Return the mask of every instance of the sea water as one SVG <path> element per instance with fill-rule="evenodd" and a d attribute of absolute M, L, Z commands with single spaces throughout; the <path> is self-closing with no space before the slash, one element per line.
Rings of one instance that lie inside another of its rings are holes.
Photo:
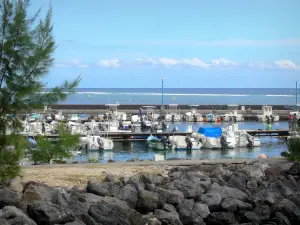
<path fill-rule="evenodd" d="M 261 137 L 261 146 L 254 148 L 238 148 L 226 150 L 213 150 L 205 149 L 188 151 L 182 150 L 178 151 L 172 150 L 159 151 L 147 148 L 146 141 L 114 141 L 114 149 L 110 151 L 90 151 L 77 156 L 74 160 L 81 162 L 87 162 L 89 158 L 93 158 L 101 162 L 106 162 L 110 159 L 117 161 L 125 161 L 136 158 L 144 160 L 156 160 L 154 159 L 166 160 L 170 158 L 197 159 L 203 158 L 204 159 L 213 159 L 236 158 L 257 158 L 259 154 L 264 154 L 270 157 L 275 157 L 280 156 L 281 152 L 286 151 L 287 149 L 285 138 L 269 137 Z M 201 127 L 207 127 L 218 126 L 223 127 L 229 124 L 227 123 L 177 123 L 170 126 L 172 130 L 172 126 L 176 126 L 180 132 L 185 132 L 192 126 L 193 131 L 197 131 Z M 267 124 L 256 122 L 238 122 L 239 129 L 247 129 L 251 130 L 256 129 L 265 129 Z M 288 129 L 288 122 L 278 122 L 272 124 L 272 129 Z"/>
<path fill-rule="evenodd" d="M 235 103 L 241 105 L 262 105 L 266 104 L 275 105 L 295 105 L 296 89 L 280 88 L 261 88 L 257 89 L 225 88 L 227 89 L 218 88 L 214 89 L 210 88 L 165 88 L 163 91 L 164 104 L 182 104 L 187 105 L 191 104 L 218 105 L 223 105 Z M 113 104 L 117 103 L 122 104 L 162 104 L 162 88 L 90 88 L 78 88 L 75 93 L 71 95 L 64 101 L 60 104 Z"/>

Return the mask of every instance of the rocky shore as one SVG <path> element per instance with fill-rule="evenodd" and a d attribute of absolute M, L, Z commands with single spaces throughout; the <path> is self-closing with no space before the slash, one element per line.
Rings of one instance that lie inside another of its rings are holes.
<path fill-rule="evenodd" d="M 196 164 L 164 165 L 164 171 L 151 170 L 132 173 L 126 176 L 106 172 L 104 177 L 90 176 L 85 187 L 75 187 L 70 188 L 50 186 L 44 183 L 32 181 L 25 181 L 20 178 L 16 178 L 10 182 L 1 186 L 0 191 L 0 225 L 57 225 L 61 224 L 74 225 L 104 225 L 108 224 L 125 225 L 194 225 L 205 224 L 209 225 L 224 224 L 257 224 L 300 225 L 300 163 L 291 163 L 287 161 L 278 162 L 267 160 L 254 160 L 243 163 L 227 162 L 211 164 Z"/>

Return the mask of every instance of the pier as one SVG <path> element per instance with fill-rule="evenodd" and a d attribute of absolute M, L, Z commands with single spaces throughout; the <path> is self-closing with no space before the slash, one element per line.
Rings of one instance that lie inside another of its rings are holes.
<path fill-rule="evenodd" d="M 115 140 L 144 140 L 151 135 L 156 136 L 174 136 L 172 135 L 179 136 L 185 136 L 190 135 L 193 133 L 191 132 L 103 132 L 98 134 L 96 134 L 102 136 L 109 137 Z M 289 130 L 287 129 L 281 130 L 283 129 L 279 130 L 245 130 L 247 133 L 253 136 L 277 137 L 288 137 L 289 135 Z M 45 135 L 47 137 L 52 138 L 56 138 L 59 136 L 55 135 Z M 38 137 L 42 135 L 34 135 L 33 136 L 38 138 Z M 28 135 L 28 136 L 32 136 L 32 135 Z M 86 135 L 81 135 L 84 136 Z"/>

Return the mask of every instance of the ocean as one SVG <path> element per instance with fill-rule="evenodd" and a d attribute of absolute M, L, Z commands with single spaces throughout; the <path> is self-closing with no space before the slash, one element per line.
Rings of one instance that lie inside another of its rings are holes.
<path fill-rule="evenodd" d="M 282 88 L 259 88 L 255 89 L 229 88 L 224 89 L 222 88 L 164 88 L 163 103 L 166 104 L 182 104 L 187 105 L 191 104 L 204 105 L 216 105 L 235 104 L 244 105 L 262 105 L 266 104 L 273 105 L 295 105 L 296 101 L 296 89 Z M 78 88 L 75 93 L 71 95 L 64 101 L 59 104 L 126 104 L 162 104 L 162 88 Z M 298 92 L 300 98 L 300 92 Z"/>

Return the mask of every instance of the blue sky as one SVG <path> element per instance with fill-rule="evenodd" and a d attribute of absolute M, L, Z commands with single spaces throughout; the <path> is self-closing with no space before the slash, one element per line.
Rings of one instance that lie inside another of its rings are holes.
<path fill-rule="evenodd" d="M 295 80 L 300 80 L 300 31 L 299 27 L 300 15 L 300 0 L 253 0 L 249 1 L 233 0 L 183 0 L 153 0 L 149 1 L 133 0 L 52 0 L 54 29 L 53 33 L 57 46 L 55 54 L 55 62 L 46 79 L 50 87 L 60 83 L 65 79 L 72 79 L 80 73 L 83 78 L 79 87 L 113 87 L 118 88 L 125 87 L 160 87 L 160 77 L 165 77 L 165 86 L 172 88 L 223 88 L 238 87 L 242 88 L 277 87 L 295 87 Z M 31 11 L 43 7 L 42 16 L 51 2 L 46 0 L 32 0 Z"/>

